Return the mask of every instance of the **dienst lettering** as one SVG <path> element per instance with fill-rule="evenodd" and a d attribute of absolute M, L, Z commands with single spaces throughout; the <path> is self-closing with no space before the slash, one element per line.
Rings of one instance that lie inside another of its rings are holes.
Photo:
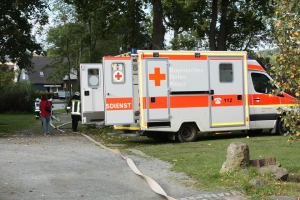
<path fill-rule="evenodd" d="M 115 110 L 122 109 L 131 109 L 131 107 L 132 103 L 107 103 L 106 105 L 106 109 L 108 110 L 115 109 Z"/>

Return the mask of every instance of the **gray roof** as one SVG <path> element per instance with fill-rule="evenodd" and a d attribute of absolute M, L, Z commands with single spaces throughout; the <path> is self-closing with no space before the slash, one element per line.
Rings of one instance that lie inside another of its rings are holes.
<path fill-rule="evenodd" d="M 61 80 L 57 80 L 56 82 L 51 80 L 47 80 L 49 74 L 54 70 L 51 68 L 42 69 L 47 65 L 49 65 L 56 60 L 54 59 L 56 58 L 38 56 L 34 56 L 32 59 L 33 67 L 33 71 L 29 72 L 28 71 L 28 76 L 31 83 L 36 84 L 61 84 L 64 82 Z M 44 74 L 44 77 L 40 75 L 41 70 Z"/>

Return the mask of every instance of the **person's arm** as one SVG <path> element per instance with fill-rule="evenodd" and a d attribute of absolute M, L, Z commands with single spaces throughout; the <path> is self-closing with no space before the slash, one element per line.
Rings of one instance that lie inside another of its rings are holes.
<path fill-rule="evenodd" d="M 72 97 L 69 101 L 68 106 L 69 107 L 71 107 L 72 101 Z"/>
<path fill-rule="evenodd" d="M 67 108 L 67 110 L 70 110 L 71 109 L 72 101 L 72 97 L 69 101 Z"/>

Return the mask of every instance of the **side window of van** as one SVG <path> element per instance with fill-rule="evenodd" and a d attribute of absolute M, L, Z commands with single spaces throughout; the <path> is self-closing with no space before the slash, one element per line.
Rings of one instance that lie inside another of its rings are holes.
<path fill-rule="evenodd" d="M 265 74 L 257 73 L 251 73 L 252 82 L 254 87 L 255 91 L 259 93 L 266 93 L 264 94 L 270 93 L 270 91 L 276 87 L 271 85 L 270 81 L 269 76 L 268 78 Z"/>
<path fill-rule="evenodd" d="M 219 72 L 220 82 L 223 83 L 233 82 L 233 68 L 231 63 L 221 63 L 219 66 Z"/>

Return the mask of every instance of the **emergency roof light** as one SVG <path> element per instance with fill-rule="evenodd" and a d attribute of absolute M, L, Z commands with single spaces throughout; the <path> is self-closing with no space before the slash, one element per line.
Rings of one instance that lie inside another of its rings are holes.
<path fill-rule="evenodd" d="M 136 48 L 132 48 L 131 50 L 131 54 L 136 54 L 137 53 L 137 49 Z"/>

